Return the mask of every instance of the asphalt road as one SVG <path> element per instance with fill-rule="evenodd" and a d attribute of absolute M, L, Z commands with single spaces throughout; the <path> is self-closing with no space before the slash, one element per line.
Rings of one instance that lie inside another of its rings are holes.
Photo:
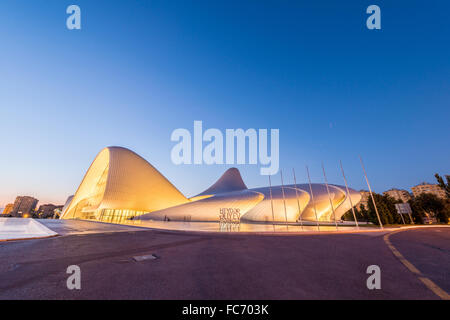
<path fill-rule="evenodd" d="M 0 243 L 0 299 L 440 299 L 396 258 L 383 239 L 384 233 L 358 234 L 282 235 L 246 235 L 182 233 L 138 229 L 128 230 L 121 232 L 68 234 L 53 238 Z M 445 291 L 450 292 L 450 228 L 428 228 L 403 231 L 390 236 L 391 243 L 414 265 L 426 276 Z M 67 266 L 76 264 L 81 268 L 81 290 L 67 290 Z M 367 277 L 366 270 L 369 265 L 378 265 L 381 270 L 381 290 L 369 290 L 366 285 Z M 136 262 L 133 257 L 156 253 L 159 259 Z"/>

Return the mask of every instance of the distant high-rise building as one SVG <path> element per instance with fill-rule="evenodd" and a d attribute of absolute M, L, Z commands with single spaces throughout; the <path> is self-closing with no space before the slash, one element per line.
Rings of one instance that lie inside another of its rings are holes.
<path fill-rule="evenodd" d="M 446 197 L 445 192 L 439 185 L 435 184 L 431 184 L 424 182 L 420 184 L 413 187 L 411 187 L 414 197 L 416 197 L 422 194 L 427 193 L 433 194 L 440 198 L 444 198 Z"/>
<path fill-rule="evenodd" d="M 2 214 L 6 215 L 11 213 L 13 209 L 13 205 L 14 204 L 10 203 L 6 205 L 4 209 Z"/>
<path fill-rule="evenodd" d="M 46 204 L 39 206 L 38 212 L 39 218 L 53 218 L 53 217 L 55 213 L 54 211 L 57 209 L 61 210 L 63 207 L 62 205 L 58 206 L 51 204 Z"/>
<path fill-rule="evenodd" d="M 22 217 L 23 215 L 27 215 L 32 213 L 35 209 L 38 202 L 38 201 L 39 200 L 29 196 L 17 196 L 13 206 L 13 208 L 10 214 L 13 216 L 18 217 Z"/>
<path fill-rule="evenodd" d="M 393 189 L 388 190 L 382 193 L 385 195 L 392 197 L 393 199 L 402 201 L 404 203 L 408 202 L 411 198 L 411 196 L 409 192 L 407 190 L 399 189 L 391 188 Z"/>

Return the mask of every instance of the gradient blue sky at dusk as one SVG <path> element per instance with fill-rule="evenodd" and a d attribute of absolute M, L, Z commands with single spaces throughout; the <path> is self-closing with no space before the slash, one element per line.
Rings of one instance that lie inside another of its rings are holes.
<path fill-rule="evenodd" d="M 343 161 L 350 185 L 356 189 L 367 189 L 357 155 L 362 154 L 373 190 L 381 192 L 392 187 L 408 188 L 423 181 L 434 182 L 434 173 L 450 174 L 450 42 L 450 1 L 200 1 L 2 0 L 0 4 L 0 207 L 14 200 L 16 195 L 32 195 L 43 202 L 64 203 L 67 196 L 74 193 L 94 157 L 104 146 L 117 145 L 129 148 L 148 160 L 188 197 L 200 192 L 214 182 L 229 165 L 173 165 L 170 159 L 172 131 L 177 128 L 192 129 L 194 120 L 202 120 L 205 128 L 280 128 L 280 164 L 288 184 L 292 179 L 290 172 L 295 166 L 298 181 L 307 182 L 305 164 L 309 165 L 312 181 L 322 182 L 321 161 L 325 164 L 330 183 L 343 184 L 339 169 L 339 160 Z M 248 187 L 267 185 L 267 177 L 259 175 L 259 167 L 242 164 L 239 168 Z M 66 28 L 66 7 L 74 3 L 81 7 L 82 29 L 71 31 Z M 373 3 L 381 7 L 382 29 L 371 31 L 366 28 L 366 8 Z M 279 175 L 272 180 L 279 183 Z"/>

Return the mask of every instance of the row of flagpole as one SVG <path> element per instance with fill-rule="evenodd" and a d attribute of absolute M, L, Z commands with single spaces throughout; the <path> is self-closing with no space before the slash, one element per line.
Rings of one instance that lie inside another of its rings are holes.
<path fill-rule="evenodd" d="M 359 226 L 351 197 L 342 163 L 340 160 L 340 166 L 346 189 L 346 197 L 349 201 L 356 226 L 359 231 Z M 369 189 L 370 196 L 374 206 L 380 228 L 383 229 L 383 227 L 377 208 L 363 162 L 361 156 L 359 156 L 360 161 L 364 174 L 367 185 Z M 320 227 L 312 185 L 308 166 L 306 166 L 306 174 L 307 172 L 311 200 L 315 216 L 318 231 L 320 231 Z M 329 187 L 323 162 L 322 163 L 322 169 L 328 197 L 335 224 L 336 230 L 338 230 L 338 227 L 335 210 L 329 189 Z M 296 197 L 298 208 L 300 214 L 299 217 L 301 227 L 303 231 L 302 213 L 300 203 L 298 196 L 297 181 L 296 182 L 295 168 L 292 169 L 293 174 Z M 281 184 L 281 188 L 283 200 L 286 225 L 288 229 L 288 223 L 286 201 L 285 197 L 284 184 L 282 171 L 280 168 Z M 271 205 L 273 227 L 275 231 L 275 218 L 273 202 L 272 187 L 271 177 L 269 174 L 269 189 Z"/>

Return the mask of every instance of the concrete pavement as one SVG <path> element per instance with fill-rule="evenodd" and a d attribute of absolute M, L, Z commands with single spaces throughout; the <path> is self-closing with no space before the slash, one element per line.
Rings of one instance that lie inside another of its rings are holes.
<path fill-rule="evenodd" d="M 114 232 L 124 232 L 131 231 L 142 230 L 142 228 L 133 226 L 129 226 L 106 223 L 95 221 L 79 220 L 39 219 L 37 221 L 62 236 L 68 235 L 83 234 L 103 233 Z"/>
<path fill-rule="evenodd" d="M 69 234 L 56 238 L 0 243 L 0 299 L 440 299 L 429 289 L 395 257 L 383 240 L 383 233 L 358 234 L 253 235 L 198 233 L 181 233 L 134 228 L 118 232 Z M 391 236 L 392 243 L 425 274 L 442 288 L 448 291 L 450 287 L 448 273 L 450 264 L 449 249 L 450 228 L 409 229 Z M 66 286 L 66 268 L 73 263 L 81 267 L 81 290 L 68 290 Z M 366 268 L 374 263 L 381 268 L 381 290 L 368 290 L 366 286 Z M 154 254 L 159 258 L 137 262 L 132 257 Z"/>

